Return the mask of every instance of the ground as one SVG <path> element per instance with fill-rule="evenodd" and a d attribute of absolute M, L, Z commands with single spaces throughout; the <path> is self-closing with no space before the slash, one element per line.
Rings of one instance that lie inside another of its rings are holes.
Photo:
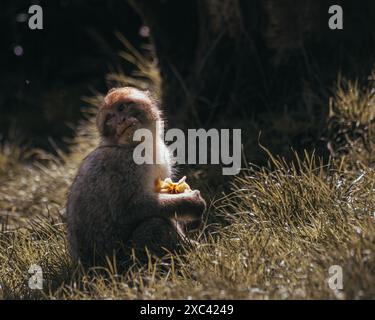
<path fill-rule="evenodd" d="M 223 192 L 211 186 L 216 177 L 191 173 L 187 178 L 192 186 L 205 185 L 212 191 L 204 193 L 209 205 L 204 225 L 190 235 L 201 244 L 196 248 L 187 248 L 185 253 L 172 255 L 168 259 L 150 263 L 143 267 L 136 264 L 125 274 L 118 274 L 111 264 L 106 270 L 92 270 L 86 273 L 73 264 L 67 251 L 65 216 L 66 193 L 81 160 L 95 145 L 98 139 L 91 114 L 81 127 L 69 154 L 57 150 L 57 157 L 35 149 L 34 163 L 25 163 L 19 160 L 20 149 L 12 144 L 5 145 L 0 154 L 0 297 L 6 299 L 136 299 L 316 299 L 320 298 L 345 299 L 375 298 L 375 208 L 374 135 L 375 93 L 371 82 L 366 86 L 340 80 L 330 106 L 329 120 L 326 125 L 326 138 L 331 157 L 323 159 L 312 150 L 290 152 L 287 160 L 268 151 L 267 139 L 259 139 L 258 143 L 266 161 L 264 165 L 247 164 L 240 174 L 224 182 Z M 31 290 L 27 284 L 31 275 L 27 272 L 33 263 L 42 267 L 44 281 L 43 290 Z M 343 288 L 330 288 L 330 266 L 339 266 L 343 273 Z"/>

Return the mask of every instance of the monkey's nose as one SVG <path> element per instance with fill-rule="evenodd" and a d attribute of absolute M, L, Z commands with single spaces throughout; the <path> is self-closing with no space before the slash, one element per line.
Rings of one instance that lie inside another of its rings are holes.
<path fill-rule="evenodd" d="M 118 119 L 118 124 L 121 124 L 125 122 L 126 121 L 126 117 L 124 116 L 120 116 Z"/>

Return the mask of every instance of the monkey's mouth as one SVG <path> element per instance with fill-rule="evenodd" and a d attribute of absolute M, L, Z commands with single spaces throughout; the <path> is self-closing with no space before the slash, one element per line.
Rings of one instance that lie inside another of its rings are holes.
<path fill-rule="evenodd" d="M 132 117 L 126 121 L 125 122 L 123 126 L 119 128 L 118 135 L 120 137 L 125 134 L 126 131 L 130 128 L 136 125 L 140 121 L 137 119 Z"/>

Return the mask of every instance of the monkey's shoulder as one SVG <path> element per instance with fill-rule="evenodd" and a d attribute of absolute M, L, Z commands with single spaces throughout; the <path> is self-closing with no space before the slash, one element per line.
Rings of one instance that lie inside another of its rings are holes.
<path fill-rule="evenodd" d="M 81 174 L 85 173 L 89 171 L 97 170 L 102 171 L 113 171 L 117 172 L 129 169 L 134 166 L 134 163 L 131 150 L 126 148 L 112 147 L 98 147 L 86 156 L 87 157 L 83 160 L 79 171 Z"/>
<path fill-rule="evenodd" d="M 112 148 L 97 148 L 87 155 L 83 160 L 80 166 L 70 189 L 69 194 L 78 194 L 86 198 L 96 197 L 99 193 L 102 198 L 106 196 L 113 198 L 120 194 L 124 201 L 127 199 L 130 193 L 141 192 L 141 186 L 139 182 L 143 177 L 139 178 L 139 172 L 143 174 L 142 170 L 137 170 L 136 166 L 125 150 L 120 150 Z"/>

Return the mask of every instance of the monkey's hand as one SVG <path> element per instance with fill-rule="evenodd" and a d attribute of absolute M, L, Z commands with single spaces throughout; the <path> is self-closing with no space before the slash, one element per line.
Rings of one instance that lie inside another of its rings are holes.
<path fill-rule="evenodd" d="M 172 218 L 177 218 L 177 220 L 194 221 L 201 220 L 204 211 L 206 207 L 206 202 L 202 197 L 199 190 L 195 190 L 187 193 L 172 194 L 164 193 L 159 193 L 159 202 L 161 206 L 163 213 Z"/>
<path fill-rule="evenodd" d="M 177 183 L 174 183 L 170 178 L 166 178 L 163 182 L 160 178 L 156 180 L 155 185 L 155 189 L 157 193 L 164 193 L 175 194 L 187 192 L 191 192 L 191 188 L 190 187 L 186 182 L 186 176 L 182 177 Z"/>

